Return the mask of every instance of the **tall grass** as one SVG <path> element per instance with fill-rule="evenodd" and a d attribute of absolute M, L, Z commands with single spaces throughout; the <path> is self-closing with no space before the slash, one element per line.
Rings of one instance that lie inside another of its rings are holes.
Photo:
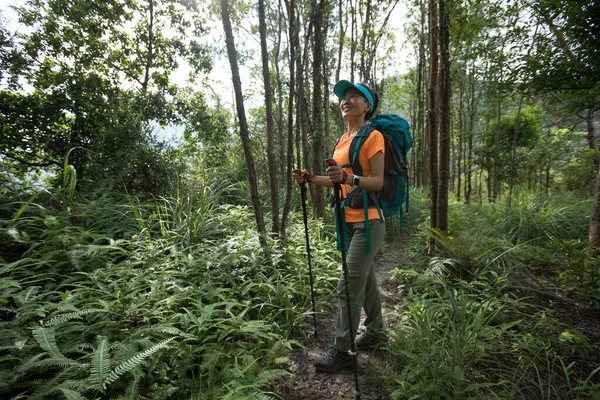
<path fill-rule="evenodd" d="M 588 223 L 592 207 L 592 198 L 582 198 L 574 193 L 549 193 L 533 191 L 518 190 L 514 194 L 509 208 L 508 196 L 503 196 L 497 207 L 505 210 L 504 217 L 502 212 L 496 213 L 500 218 L 497 222 L 502 228 L 502 235 L 514 243 L 533 241 L 540 243 L 554 238 L 563 239 L 577 239 L 586 240 L 588 232 Z"/>
<path fill-rule="evenodd" d="M 592 370 L 588 365 L 594 356 L 581 333 L 561 327 L 546 303 L 523 295 L 515 286 L 515 275 L 543 271 L 545 276 L 551 276 L 569 293 L 587 304 L 594 304 L 599 295 L 597 284 L 597 256 L 586 247 L 584 239 L 587 231 L 591 200 L 579 198 L 571 194 L 550 195 L 524 191 L 516 193 L 508 210 L 506 198 L 495 204 L 450 204 L 450 231 L 445 233 L 430 229 L 426 220 L 412 236 L 409 244 L 401 254 L 403 268 L 392 271 L 405 297 L 397 309 L 397 318 L 402 322 L 390 332 L 389 381 L 395 399 L 560 399 L 597 398 L 600 394 L 597 383 L 598 369 Z"/>

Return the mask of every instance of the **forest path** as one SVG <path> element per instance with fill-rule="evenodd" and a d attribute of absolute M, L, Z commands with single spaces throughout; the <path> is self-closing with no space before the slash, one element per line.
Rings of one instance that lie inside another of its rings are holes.
<path fill-rule="evenodd" d="M 337 303 L 334 296 L 327 308 L 317 315 L 317 337 L 314 337 L 312 326 L 308 329 L 301 332 L 303 342 L 306 348 L 293 351 L 289 356 L 290 360 L 286 368 L 292 374 L 275 379 L 271 389 L 285 400 L 317 400 L 356 399 L 352 391 L 355 387 L 354 372 L 352 368 L 342 370 L 336 373 L 328 373 L 316 372 L 313 364 L 314 360 L 325 352 L 327 345 L 333 343 L 337 312 Z M 398 260 L 399 244 L 388 242 L 385 246 L 385 252 L 378 255 L 375 260 L 375 268 L 381 293 L 383 298 L 383 312 L 387 328 L 395 326 L 398 320 L 393 316 L 394 309 L 400 300 L 397 285 L 391 278 L 391 271 L 399 266 Z M 361 394 L 361 400 L 387 400 L 391 398 L 386 390 L 383 379 L 387 353 L 383 351 L 360 352 L 358 364 L 358 377 Z M 365 318 L 364 310 L 361 316 L 361 327 Z"/>

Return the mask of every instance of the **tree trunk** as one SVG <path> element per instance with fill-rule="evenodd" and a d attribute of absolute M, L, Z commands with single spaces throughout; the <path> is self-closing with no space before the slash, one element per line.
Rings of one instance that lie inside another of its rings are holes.
<path fill-rule="evenodd" d="M 463 151 L 464 143 L 463 145 L 464 131 L 464 112 L 465 114 L 464 105 L 464 79 L 466 75 L 466 70 L 464 75 L 461 77 L 461 81 L 459 87 L 459 97 L 458 120 L 458 135 L 457 168 L 457 181 L 456 198 L 459 203 L 461 199 L 462 189 L 462 167 Z"/>
<path fill-rule="evenodd" d="M 437 216 L 438 186 L 438 172 L 437 117 L 437 96 L 438 74 L 438 31 L 437 4 L 435 0 L 429 0 L 429 22 L 430 58 L 428 95 L 427 99 L 428 103 L 428 138 L 429 146 L 428 159 L 431 207 L 430 210 L 430 224 L 431 228 L 437 228 L 438 220 Z"/>
<path fill-rule="evenodd" d="M 311 3 L 314 41 L 313 40 L 312 87 L 313 87 L 312 100 L 313 107 L 312 112 L 311 131 L 313 140 L 312 147 L 312 165 L 313 173 L 320 175 L 324 173 L 323 140 L 323 92 L 322 90 L 324 81 L 322 72 L 323 56 L 323 50 L 325 46 L 325 41 L 323 35 L 323 25 L 327 18 L 327 2 L 313 0 Z M 313 200 L 313 211 L 318 218 L 322 218 L 325 216 L 324 191 L 322 186 L 318 185 L 313 185 L 315 193 Z"/>
<path fill-rule="evenodd" d="M 338 82 L 340 79 L 340 74 L 341 68 L 344 43 L 347 25 L 344 25 L 344 19 L 345 17 L 347 22 L 347 14 L 344 10 L 343 5 L 343 0 L 338 0 L 338 11 L 339 33 L 338 56 L 336 69 L 335 74 L 335 82 Z"/>
<path fill-rule="evenodd" d="M 595 150 L 596 154 L 595 161 L 595 171 L 599 171 L 600 161 L 600 155 L 598 151 L 598 147 L 597 140 L 596 131 L 594 122 L 595 118 L 595 108 L 590 108 L 586 117 L 587 131 L 587 139 L 589 148 Z"/>
<path fill-rule="evenodd" d="M 421 29 L 419 43 L 419 52 L 417 88 L 417 120 L 415 136 L 419 138 L 420 145 L 416 149 L 418 154 L 415 157 L 418 163 L 415 167 L 416 171 L 414 175 L 417 177 L 417 186 L 427 186 L 427 142 L 424 128 L 425 124 L 425 106 L 424 85 L 425 53 L 425 7 L 422 0 L 419 2 L 421 17 Z"/>
<path fill-rule="evenodd" d="M 365 7 L 365 21 L 361 24 L 363 28 L 361 31 L 360 62 L 360 73 L 359 79 L 368 82 L 371 80 L 371 72 L 367 68 L 367 62 L 365 57 L 367 56 L 367 47 L 366 40 L 369 35 L 372 31 L 370 27 L 371 11 L 371 0 L 362 0 L 366 2 Z"/>
<path fill-rule="evenodd" d="M 590 218 L 589 233 L 589 246 L 596 249 L 600 247 L 600 173 L 599 171 L 597 180 L 593 205 L 592 210 L 592 214 Z M 596 151 L 598 155 L 596 141 L 596 134 L 594 116 L 594 109 L 590 109 L 587 116 L 588 139 L 590 146 L 595 145 Z M 596 161 L 599 159 L 597 154 Z"/>
<path fill-rule="evenodd" d="M 515 169 L 516 161 L 516 151 L 520 133 L 520 119 L 522 107 L 524 96 L 521 94 L 515 122 L 515 126 L 512 145 L 511 163 L 510 174 L 509 191 L 508 206 L 509 210 L 511 206 L 512 195 L 514 187 L 514 181 L 516 173 Z"/>
<path fill-rule="evenodd" d="M 297 83 L 297 125 L 299 128 L 298 134 L 300 135 L 299 140 L 301 144 L 301 151 L 298 155 L 300 161 L 299 168 L 302 169 L 304 168 L 311 169 L 308 133 L 308 100 L 306 99 L 305 90 L 308 81 L 305 77 L 305 72 L 307 68 L 308 52 L 309 47 L 308 42 L 313 30 L 312 19 L 310 19 L 307 30 L 304 35 L 304 43 L 302 55 L 298 54 L 297 61 L 296 81 Z M 308 186 L 310 192 L 311 202 L 314 202 L 315 195 L 314 184 Z M 295 27 L 299 30 L 302 24 L 298 17 Z M 298 38 L 298 44 L 300 43 Z"/>
<path fill-rule="evenodd" d="M 437 209 L 437 228 L 444 232 L 448 232 L 448 208 L 450 169 L 451 123 L 450 106 L 451 96 L 449 46 L 449 25 L 448 4 L 449 0 L 439 0 L 440 22 L 440 56 L 441 61 L 440 98 L 440 146 L 439 173 Z"/>
<path fill-rule="evenodd" d="M 350 49 L 350 81 L 354 82 L 355 72 L 355 64 L 354 60 L 356 52 L 356 48 L 357 32 L 358 31 L 357 24 L 357 9 L 355 3 L 351 0 L 350 1 L 351 26 Z M 357 4 L 360 0 L 356 0 Z"/>
<path fill-rule="evenodd" d="M 547 162 L 545 169 L 545 190 L 547 194 L 549 192 L 550 174 L 551 166 L 551 162 Z"/>
<path fill-rule="evenodd" d="M 292 185 L 292 179 L 290 178 L 293 168 L 294 140 L 294 107 L 295 85 L 295 74 L 296 52 L 298 44 L 298 34 L 296 29 L 295 12 L 295 4 L 294 0 L 285 0 L 288 18 L 289 52 L 289 88 L 287 124 L 287 146 L 286 169 L 286 196 L 283 211 L 281 230 L 285 235 L 288 216 L 291 205 Z"/>
<path fill-rule="evenodd" d="M 472 165 L 473 143 L 473 135 L 476 117 L 475 78 L 475 72 L 472 70 L 469 76 L 470 88 L 470 105 L 469 110 L 470 112 L 468 136 L 468 153 L 465 161 L 466 183 L 465 203 L 469 204 L 471 200 L 472 184 Z"/>
<path fill-rule="evenodd" d="M 143 82 L 142 83 L 142 92 L 146 94 L 150 79 L 150 72 L 151 68 L 154 58 L 153 50 L 154 40 L 154 19 L 155 15 L 154 10 L 154 0 L 149 0 L 148 32 L 147 43 L 147 49 L 146 62 Z"/>
<path fill-rule="evenodd" d="M 589 247 L 596 249 L 600 247 L 600 174 L 599 172 L 597 179 L 591 217 L 590 216 L 589 233 Z"/>
<path fill-rule="evenodd" d="M 276 234 L 279 232 L 279 206 L 276 162 L 274 144 L 274 127 L 272 107 L 272 91 L 269 64 L 269 58 L 267 46 L 266 31 L 266 17 L 264 0 L 258 0 L 259 18 L 259 30 L 261 47 L 262 69 L 265 93 L 266 128 L 267 144 L 267 158 L 269 174 L 269 182 L 271 202 L 272 222 L 272 227 L 271 231 Z"/>
<path fill-rule="evenodd" d="M 498 91 L 497 124 L 494 141 L 493 173 L 491 191 L 490 201 L 495 202 L 499 194 L 500 185 L 499 180 L 499 163 L 500 165 L 499 155 L 501 120 L 501 114 L 502 116 L 501 107 L 501 96 L 500 91 Z"/>
<path fill-rule="evenodd" d="M 240 76 L 231 22 L 229 18 L 230 13 L 227 0 L 221 0 L 221 15 L 226 38 L 226 44 L 228 56 L 232 73 L 232 79 L 234 88 L 236 105 L 239 127 L 239 132 L 242 142 L 248 173 L 248 177 L 250 188 L 251 199 L 260 240 L 262 245 L 266 246 L 266 231 L 258 191 L 257 176 L 255 170 L 253 157 L 251 153 L 247 122 L 246 120 Z"/>
<path fill-rule="evenodd" d="M 280 66 L 281 48 L 283 39 L 284 15 L 282 0 L 277 0 L 277 16 L 276 25 L 277 27 L 275 45 L 273 51 L 273 55 L 269 61 L 275 73 L 275 80 L 276 84 L 274 100 L 277 111 L 273 117 L 276 124 L 275 147 L 277 171 L 277 178 L 278 182 L 286 182 L 286 197 L 288 182 L 291 186 L 292 181 L 290 178 L 291 171 L 286 171 L 286 162 L 287 152 L 281 150 L 285 148 L 286 144 L 284 105 L 284 92 L 283 88 L 284 82 Z M 283 221 L 280 219 L 280 232 L 284 232 L 284 227 L 282 227 Z M 285 205 L 286 198 L 284 199 L 284 209 Z"/>

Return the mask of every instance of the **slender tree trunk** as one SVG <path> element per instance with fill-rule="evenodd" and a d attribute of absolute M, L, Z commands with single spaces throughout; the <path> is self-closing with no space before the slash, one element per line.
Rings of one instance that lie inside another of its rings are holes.
<path fill-rule="evenodd" d="M 589 246 L 596 249 L 600 247 L 600 172 L 599 170 L 596 184 L 594 200 L 592 210 L 592 214 L 590 218 L 589 233 Z M 596 133 L 594 117 L 595 112 L 593 108 L 588 111 L 587 120 L 589 146 L 594 146 L 596 150 L 596 155 L 598 152 L 598 147 L 596 143 Z M 597 155 L 596 159 L 597 162 L 599 156 Z"/>
<path fill-rule="evenodd" d="M 451 95 L 449 45 L 449 0 L 439 0 L 440 22 L 440 50 L 441 68 L 440 91 L 440 144 L 439 148 L 440 152 L 439 167 L 439 184 L 437 206 L 437 228 L 444 232 L 448 232 L 448 212 L 449 190 L 450 168 L 451 123 L 450 107 Z"/>
<path fill-rule="evenodd" d="M 259 28 L 261 48 L 262 69 L 265 93 L 266 127 L 267 145 L 267 160 L 268 164 L 272 219 L 272 227 L 271 231 L 276 234 L 279 233 L 279 205 L 277 177 L 277 170 L 274 143 L 274 125 L 272 107 L 273 101 L 270 72 L 269 67 L 269 58 L 267 46 L 266 31 L 266 16 L 264 0 L 258 0 L 259 18 Z"/>
<path fill-rule="evenodd" d="M 330 66 L 330 57 L 325 51 L 325 56 L 321 58 L 323 62 L 321 67 L 323 80 L 322 78 L 323 92 L 324 94 L 321 99 L 322 103 L 324 123 L 323 128 L 323 136 L 324 140 L 330 137 L 330 105 L 328 93 L 330 92 L 330 83 L 329 83 L 331 76 L 332 65 Z M 324 44 L 326 44 L 329 31 L 329 25 L 326 21 L 323 25 L 323 35 Z M 329 158 L 331 149 L 324 149 L 324 153 L 322 153 L 325 158 Z M 327 4 L 327 12 L 329 13 L 331 9 Z M 323 50 L 327 50 L 325 46 Z"/>
<path fill-rule="evenodd" d="M 412 183 L 413 185 L 418 184 L 417 165 L 417 149 L 421 147 L 418 138 L 415 134 L 416 133 L 415 128 L 417 126 L 418 110 L 418 96 L 410 96 L 409 104 L 410 106 L 410 127 L 412 127 L 415 140 L 410 156 L 409 169 L 410 167 L 409 176 L 413 177 Z M 416 76 L 411 75 L 415 88 L 418 87 L 418 79 L 414 79 Z"/>
<path fill-rule="evenodd" d="M 494 203 L 499 195 L 500 186 L 499 179 L 499 166 L 500 162 L 499 157 L 500 138 L 501 120 L 501 101 L 502 103 L 500 91 L 498 91 L 497 123 L 496 132 L 495 130 L 494 146 L 493 169 L 492 183 L 490 200 Z"/>
<path fill-rule="evenodd" d="M 306 98 L 305 89 L 308 84 L 308 79 L 305 79 L 305 72 L 307 68 L 308 59 L 309 39 L 312 35 L 313 26 L 311 18 L 309 24 L 304 36 L 303 56 L 298 55 L 297 64 L 297 70 L 296 77 L 298 98 L 297 96 L 297 113 L 299 121 L 301 140 L 301 165 L 305 168 L 311 169 L 310 155 L 308 135 L 308 128 L 309 124 L 308 117 L 308 101 Z M 314 185 L 309 185 L 310 194 L 311 198 L 311 202 L 314 202 L 315 194 Z M 298 18 L 296 26 L 298 30 L 302 24 Z"/>
<path fill-rule="evenodd" d="M 438 228 L 438 222 L 437 213 L 438 209 L 437 205 L 438 197 L 438 136 L 437 121 L 438 117 L 437 106 L 438 65 L 438 31 L 437 4 L 435 0 L 429 0 L 429 24 L 430 56 L 429 79 L 428 95 L 427 99 L 428 103 L 428 128 L 429 150 L 428 158 L 431 206 L 430 213 L 430 224 L 431 228 Z"/>
<path fill-rule="evenodd" d="M 415 136 L 419 138 L 420 145 L 416 149 L 418 165 L 415 165 L 416 171 L 413 176 L 417 176 L 417 186 L 425 186 L 427 183 L 427 142 L 424 128 L 425 124 L 425 119 L 424 72 L 426 60 L 425 59 L 425 32 L 426 16 L 424 2 L 420 0 L 419 4 L 421 23 L 421 28 L 419 42 L 419 53 L 417 87 L 417 120 Z"/>
<path fill-rule="evenodd" d="M 221 0 L 221 15 L 226 38 L 226 44 L 232 75 L 239 126 L 239 131 L 243 146 L 247 169 L 251 195 L 251 199 L 260 240 L 262 245 L 266 247 L 266 231 L 258 191 L 258 185 L 254 162 L 250 147 L 250 143 L 244 106 L 242 89 L 232 27 L 229 17 L 230 13 L 227 0 Z"/>
<path fill-rule="evenodd" d="M 155 15 L 154 10 L 154 0 L 149 0 L 148 32 L 147 43 L 147 47 L 148 51 L 146 57 L 146 62 L 143 82 L 142 83 L 142 93 L 146 94 L 150 79 L 150 71 L 153 63 L 154 57 L 153 51 L 154 41 L 154 19 Z"/>
<path fill-rule="evenodd" d="M 466 181 L 465 203 L 469 204 L 471 200 L 472 184 L 472 166 L 473 140 L 473 136 L 476 114 L 475 85 L 475 75 L 473 70 L 469 76 L 470 86 L 470 105 L 469 109 L 470 113 L 468 136 L 468 153 L 465 161 Z"/>
<path fill-rule="evenodd" d="M 599 172 L 597 179 L 591 217 L 590 216 L 589 231 L 589 246 L 595 249 L 600 248 L 600 174 Z"/>
<path fill-rule="evenodd" d="M 590 108 L 586 117 L 587 131 L 587 139 L 589 148 L 595 150 L 596 154 L 594 165 L 595 165 L 595 171 L 599 171 L 600 161 L 600 155 L 598 151 L 597 137 L 596 133 L 595 124 L 595 108 Z"/>
<path fill-rule="evenodd" d="M 293 169 L 294 139 L 294 107 L 295 85 L 295 77 L 296 49 L 298 45 L 298 35 L 296 29 L 295 13 L 294 10 L 295 4 L 294 0 L 285 0 L 288 18 L 289 54 L 289 91 L 287 115 L 287 141 L 286 174 L 287 178 L 286 185 L 286 198 L 283 211 L 281 230 L 285 235 L 288 216 L 291 205 L 292 185 L 292 181 L 291 176 Z"/>
<path fill-rule="evenodd" d="M 522 107 L 524 96 L 521 94 L 515 122 L 515 126 L 512 145 L 511 163 L 509 183 L 509 189 L 508 208 L 510 209 L 511 205 L 513 189 L 514 189 L 514 181 L 516 173 L 515 167 L 516 163 L 516 154 L 517 144 L 519 139 L 520 133 L 520 119 Z"/>
<path fill-rule="evenodd" d="M 323 25 L 327 20 L 326 9 L 327 2 L 321 1 L 319 4 L 316 0 L 312 0 L 311 4 L 313 27 L 313 61 L 312 65 L 313 69 L 312 73 L 313 101 L 311 131 L 313 140 L 312 145 L 312 168 L 315 174 L 322 174 L 324 169 L 323 144 L 323 134 L 324 130 L 323 121 L 323 109 L 322 104 L 323 89 L 322 91 L 324 81 L 322 72 L 323 58 L 323 50 L 325 47 L 325 41 L 323 35 Z M 325 217 L 324 191 L 321 185 L 313 185 L 315 191 L 315 195 L 313 199 L 313 208 L 315 215 L 319 218 Z"/>
<path fill-rule="evenodd" d="M 482 184 L 483 176 L 482 178 L 483 173 L 483 169 L 479 168 L 478 175 L 478 179 L 476 183 L 477 183 L 478 189 L 479 204 L 481 205 L 483 202 L 483 182 Z"/>
<path fill-rule="evenodd" d="M 344 24 L 344 19 L 345 17 L 347 22 L 347 13 L 345 13 L 343 6 L 343 0 L 338 0 L 338 13 L 339 33 L 339 37 L 337 65 L 335 73 L 335 82 L 338 82 L 340 79 L 340 74 L 342 62 L 343 49 L 344 45 L 346 31 L 347 25 Z"/>
<path fill-rule="evenodd" d="M 277 129 L 277 133 L 275 139 L 275 152 L 277 157 L 278 173 L 277 178 L 278 182 L 286 182 L 286 190 L 287 188 L 287 182 L 291 183 L 290 176 L 285 168 L 286 164 L 286 152 L 281 150 L 285 148 L 286 141 L 284 115 L 284 96 L 283 89 L 284 79 L 281 72 L 280 63 L 282 42 L 284 34 L 284 14 L 282 0 L 277 0 L 277 19 L 276 24 L 277 28 L 276 33 L 277 34 L 273 51 L 273 55 L 269 61 L 275 73 L 275 78 L 276 86 L 275 90 L 276 94 L 274 102 L 275 102 L 277 111 L 273 117 L 276 123 Z M 281 227 L 282 221 L 280 224 L 280 231 L 284 232 L 284 227 Z M 284 201 L 284 209 L 285 207 L 285 199 Z"/>
<path fill-rule="evenodd" d="M 449 168 L 448 191 L 448 196 L 455 191 L 456 187 L 456 161 L 457 157 L 456 152 L 457 152 L 455 140 L 452 140 L 454 130 L 452 129 L 453 125 L 451 120 L 450 125 L 450 139 L 449 162 Z"/>
<path fill-rule="evenodd" d="M 456 193 L 457 201 L 460 202 L 462 193 L 462 163 L 464 147 L 463 141 L 464 137 L 464 116 L 465 112 L 464 107 L 464 79 L 466 75 L 466 70 L 465 75 L 461 76 L 461 80 L 459 86 L 459 94 L 458 123 L 458 131 L 457 174 L 457 188 Z"/>
<path fill-rule="evenodd" d="M 356 0 L 356 3 L 354 3 L 353 0 L 350 0 L 351 27 L 350 60 L 350 80 L 354 83 L 355 75 L 355 64 L 354 60 L 356 52 L 356 44 L 358 32 L 357 23 L 357 10 L 356 5 L 360 0 Z"/>
<path fill-rule="evenodd" d="M 366 40 L 371 31 L 370 27 L 371 7 L 371 0 L 362 0 L 366 1 L 365 8 L 365 19 L 362 25 L 363 29 L 361 31 L 361 38 L 360 55 L 361 53 L 360 62 L 360 75 L 359 79 L 369 82 L 371 78 L 371 73 L 367 69 L 367 60 L 366 62 L 367 50 Z"/>

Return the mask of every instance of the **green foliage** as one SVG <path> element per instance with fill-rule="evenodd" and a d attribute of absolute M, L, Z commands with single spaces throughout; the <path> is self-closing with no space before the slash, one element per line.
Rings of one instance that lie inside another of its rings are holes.
<path fill-rule="evenodd" d="M 69 398 L 186 398 L 209 399 L 273 398 L 264 388 L 271 379 L 286 372 L 278 367 L 293 342 L 287 339 L 294 330 L 310 323 L 310 291 L 305 263 L 304 234 L 299 214 L 293 215 L 294 220 L 285 243 L 273 243 L 269 264 L 253 227 L 253 220 L 248 208 L 239 206 L 217 206 L 224 188 L 181 185 L 174 196 L 142 201 L 132 196 L 125 197 L 105 189 L 85 195 L 73 193 L 74 177 L 67 165 L 63 190 L 53 196 L 69 211 L 56 210 L 42 201 L 48 194 L 44 192 L 20 202 L 3 202 L 0 232 L 3 245 L 0 255 L 0 379 L 0 397 L 11 397 L 26 391 L 31 399 L 62 396 Z M 324 226 L 311 223 L 313 267 L 319 309 L 335 290 L 339 265 L 339 255 L 332 240 L 318 239 Z"/>
<path fill-rule="evenodd" d="M 157 195 L 166 193 L 173 176 L 182 166 L 178 154 L 153 138 L 151 127 L 156 124 L 188 124 L 191 130 L 202 129 L 211 122 L 210 112 L 197 106 L 204 102 L 202 94 L 183 90 L 172 81 L 182 59 L 190 59 L 193 73 L 206 72 L 210 67 L 207 49 L 199 45 L 198 38 L 205 33 L 203 13 L 199 6 L 188 2 L 152 1 L 131 2 L 97 1 L 73 4 L 60 0 L 44 0 L 17 7 L 21 23 L 27 27 L 16 42 L 2 45 L 14 45 L 7 71 L 9 86 L 0 92 L 0 140 L 1 163 L 19 178 L 34 168 L 52 173 L 62 166 L 66 151 L 77 148 L 68 157 L 85 186 L 89 180 L 97 182 L 107 179 L 124 184 L 131 193 L 151 192 Z M 210 129 L 204 129 L 204 135 L 209 135 Z"/>
<path fill-rule="evenodd" d="M 598 14 L 598 5 L 594 2 L 583 4 L 571 1 L 560 2 L 543 0 L 536 3 L 532 8 L 532 18 L 543 23 L 538 35 L 532 52 L 523 57 L 526 63 L 523 72 L 528 84 L 539 92 L 553 91 L 558 95 L 556 99 L 567 104 L 570 109 L 576 112 L 598 107 L 598 88 L 597 84 L 600 73 L 598 69 L 600 62 L 598 41 L 594 39 L 594 33 L 598 28 L 598 20 L 594 16 Z"/>
<path fill-rule="evenodd" d="M 568 294 L 576 299 L 592 306 L 596 308 L 600 308 L 600 289 L 597 284 L 600 279 L 600 256 L 595 250 L 588 248 L 586 240 L 576 239 L 556 238 L 548 243 L 548 250 L 552 255 L 554 263 L 557 267 L 555 271 L 554 278 Z"/>
<path fill-rule="evenodd" d="M 585 334 L 563 325 L 547 303 L 535 298 L 536 293 L 544 298 L 546 288 L 540 285 L 525 291 L 518 277 L 533 272 L 548 277 L 559 284 L 564 294 L 584 304 L 599 308 L 597 284 L 600 270 L 596 252 L 587 247 L 585 238 L 591 201 L 572 194 L 547 194 L 535 192 L 519 191 L 514 194 L 510 210 L 505 198 L 494 204 L 450 204 L 450 234 L 433 231 L 424 222 L 403 253 L 399 264 L 407 266 L 391 272 L 404 296 L 395 313 L 400 322 L 391 332 L 388 381 L 393 390 L 392 397 L 399 399 L 422 398 L 450 399 L 458 398 L 497 399 L 561 398 L 593 398 L 598 395 L 597 377 L 598 371 L 588 366 L 597 356 Z"/>
<path fill-rule="evenodd" d="M 390 218 L 386 219 L 386 235 L 391 238 L 398 239 L 409 236 L 417 232 L 421 224 L 427 219 L 429 212 L 429 203 L 424 189 L 411 187 L 409 190 L 408 212 L 404 206 L 402 210 L 402 215 L 398 214 Z"/>
<path fill-rule="evenodd" d="M 507 208 L 504 217 L 495 223 L 501 226 L 503 235 L 514 243 L 532 242 L 541 243 L 553 238 L 568 239 L 578 239 L 582 240 L 587 239 L 589 214 L 592 208 L 592 201 L 588 198 L 582 198 L 570 192 L 550 194 L 533 191 L 516 191 L 510 203 L 510 208 L 508 208 L 508 199 L 505 195 L 499 203 L 499 207 Z"/>
<path fill-rule="evenodd" d="M 590 195 L 594 193 L 597 176 L 597 172 L 595 169 L 596 150 L 586 148 L 577 155 L 572 157 L 567 165 L 562 172 L 564 184 L 567 190 L 576 191 L 583 194 Z"/>
<path fill-rule="evenodd" d="M 515 110 L 512 115 L 502 115 L 499 128 L 497 118 L 492 120 L 487 127 L 485 135 L 485 146 L 477 151 L 480 157 L 480 165 L 489 164 L 496 155 L 496 150 L 498 153 L 497 157 L 503 161 L 499 163 L 498 179 L 503 182 L 507 182 L 510 175 L 513 143 L 515 133 L 518 110 Z M 521 151 L 533 149 L 539 143 L 541 132 L 544 112 L 540 104 L 525 106 L 521 109 L 519 119 L 519 136 L 516 144 L 517 149 Z M 526 163 L 527 157 L 515 157 L 515 171 L 518 173 L 523 170 L 522 166 Z M 496 134 L 498 134 L 498 146 L 496 149 Z M 491 168 L 491 165 L 486 165 L 487 169 Z"/>

